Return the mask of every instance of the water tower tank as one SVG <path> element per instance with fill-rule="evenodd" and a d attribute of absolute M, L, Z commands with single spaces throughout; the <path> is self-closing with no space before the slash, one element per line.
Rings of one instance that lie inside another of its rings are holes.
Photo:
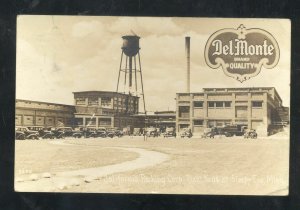
<path fill-rule="evenodd" d="M 122 49 L 125 54 L 126 55 L 130 57 L 135 56 L 138 52 L 140 48 L 139 47 L 139 41 L 140 37 L 135 35 L 127 35 L 122 37 L 123 39 L 123 44 Z"/>

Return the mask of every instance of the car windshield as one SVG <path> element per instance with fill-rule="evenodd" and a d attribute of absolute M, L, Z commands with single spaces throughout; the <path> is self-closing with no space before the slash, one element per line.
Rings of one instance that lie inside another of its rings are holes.
<path fill-rule="evenodd" d="M 21 131 L 28 131 L 28 128 L 24 127 L 20 128 Z"/>

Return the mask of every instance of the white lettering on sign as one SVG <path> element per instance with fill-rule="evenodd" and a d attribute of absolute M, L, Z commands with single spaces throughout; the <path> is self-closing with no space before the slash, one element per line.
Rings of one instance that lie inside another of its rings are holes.
<path fill-rule="evenodd" d="M 217 31 L 210 36 L 205 47 L 205 60 L 208 66 L 214 69 L 221 67 L 224 71 L 225 75 L 234 78 L 240 82 L 243 82 L 258 75 L 263 67 L 269 69 L 274 68 L 278 63 L 280 56 L 280 52 L 278 44 L 275 38 L 270 33 L 263 29 L 255 28 L 246 29 L 246 27 L 241 24 L 237 29 L 229 28 L 222 29 Z"/>
<path fill-rule="evenodd" d="M 236 56 L 243 55 L 257 55 L 264 56 L 273 55 L 274 46 L 272 44 L 268 45 L 266 40 L 265 39 L 262 45 L 248 45 L 247 41 L 243 40 L 235 39 L 234 41 L 232 40 L 229 41 L 229 44 L 225 44 L 220 40 L 215 40 L 212 42 L 212 46 L 215 46 L 215 51 L 211 54 L 214 55 L 232 55 Z"/>

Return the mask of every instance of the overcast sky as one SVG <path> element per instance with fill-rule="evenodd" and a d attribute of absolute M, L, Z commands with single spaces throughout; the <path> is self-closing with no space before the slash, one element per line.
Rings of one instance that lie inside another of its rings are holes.
<path fill-rule="evenodd" d="M 17 41 L 16 98 L 67 104 L 73 104 L 73 96 L 72 92 L 93 90 L 112 91 L 116 90 L 122 44 L 122 36 L 132 34 L 131 30 L 141 37 L 140 42 L 140 51 L 144 83 L 144 87 L 147 111 L 166 110 L 175 110 L 175 93 L 185 91 L 186 60 L 185 53 L 185 36 L 191 36 L 191 92 L 201 92 L 202 88 L 227 87 L 249 87 L 260 86 L 275 87 L 282 99 L 285 106 L 289 106 L 290 100 L 290 24 L 289 20 L 253 19 L 223 19 L 194 18 L 112 17 L 72 16 L 18 16 L 17 27 Z M 278 65 L 272 69 L 262 69 L 261 74 L 242 83 L 224 74 L 222 69 L 210 69 L 206 64 L 204 58 L 204 50 L 205 44 L 211 34 L 223 28 L 237 28 L 241 23 L 247 28 L 263 28 L 272 34 L 278 42 L 280 50 L 280 59 Z"/>

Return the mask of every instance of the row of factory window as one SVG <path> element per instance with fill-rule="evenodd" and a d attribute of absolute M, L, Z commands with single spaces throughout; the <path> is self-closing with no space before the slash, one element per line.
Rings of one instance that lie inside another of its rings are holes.
<path fill-rule="evenodd" d="M 64 105 L 54 104 L 46 103 L 40 102 L 42 103 L 37 102 L 23 101 L 16 101 L 16 105 L 17 109 L 19 107 L 29 107 L 44 108 L 57 110 L 57 109 L 64 110 L 62 109 L 68 110 L 69 108 L 69 106 L 68 105 Z"/>
<path fill-rule="evenodd" d="M 101 125 L 105 126 L 107 125 L 111 125 L 111 118 L 102 118 L 98 119 L 98 124 Z M 96 118 L 94 118 L 90 119 L 86 118 L 86 122 L 85 125 L 92 125 L 90 126 L 96 125 Z M 75 118 L 75 124 L 79 126 L 84 126 L 83 122 L 83 118 Z"/>
<path fill-rule="evenodd" d="M 110 107 L 112 104 L 111 98 L 109 97 L 102 97 L 101 100 L 101 106 L 108 107 Z M 91 97 L 93 98 L 88 98 L 88 105 L 91 106 L 97 106 L 99 105 L 99 101 L 97 97 Z M 76 105 L 86 105 L 86 98 L 76 98 Z M 115 103 L 117 102 L 119 105 L 124 104 L 126 103 L 126 99 L 116 98 L 115 99 Z M 129 100 L 129 104 L 134 104 L 134 100 Z M 135 101 L 135 105 L 136 104 L 139 102 Z"/>
<path fill-rule="evenodd" d="M 111 98 L 109 97 L 102 97 L 101 100 L 101 106 L 111 106 Z M 98 97 L 90 97 L 92 98 L 88 98 L 88 105 L 98 105 L 99 103 Z M 82 97 L 78 98 L 76 98 L 76 105 L 86 105 L 86 98 Z"/>
<path fill-rule="evenodd" d="M 208 108 L 230 108 L 232 106 L 232 102 L 230 101 L 208 101 Z M 203 108 L 203 106 L 204 102 L 202 101 L 194 101 L 194 104 L 193 104 L 195 108 Z M 262 107 L 262 101 L 252 101 L 252 107 L 253 107 L 257 108 Z"/>
<path fill-rule="evenodd" d="M 208 120 L 207 123 L 207 127 L 220 127 L 224 126 L 231 125 L 234 123 L 230 120 Z M 204 120 L 194 120 L 193 123 L 194 126 L 204 126 Z M 235 124 L 246 125 L 249 123 L 245 120 L 241 120 L 243 121 L 236 121 Z M 255 120 L 257 121 L 253 121 L 256 122 L 262 122 L 259 120 Z"/>
<path fill-rule="evenodd" d="M 64 118 L 66 119 L 59 117 L 48 117 L 27 115 L 21 116 L 23 115 L 16 115 L 15 118 L 15 124 L 18 125 L 23 125 L 21 124 L 28 125 L 34 125 L 32 124 L 41 125 L 45 125 L 43 124 L 50 125 L 54 125 L 58 123 L 65 123 L 69 124 L 72 122 L 72 118 Z"/>
<path fill-rule="evenodd" d="M 215 120 L 209 120 L 207 124 L 209 128 L 210 127 L 219 126 L 229 125 L 231 124 L 231 120 L 225 120 L 223 121 L 219 120 L 221 121 Z M 204 120 L 194 120 L 194 126 L 203 126 L 204 124 Z"/>

